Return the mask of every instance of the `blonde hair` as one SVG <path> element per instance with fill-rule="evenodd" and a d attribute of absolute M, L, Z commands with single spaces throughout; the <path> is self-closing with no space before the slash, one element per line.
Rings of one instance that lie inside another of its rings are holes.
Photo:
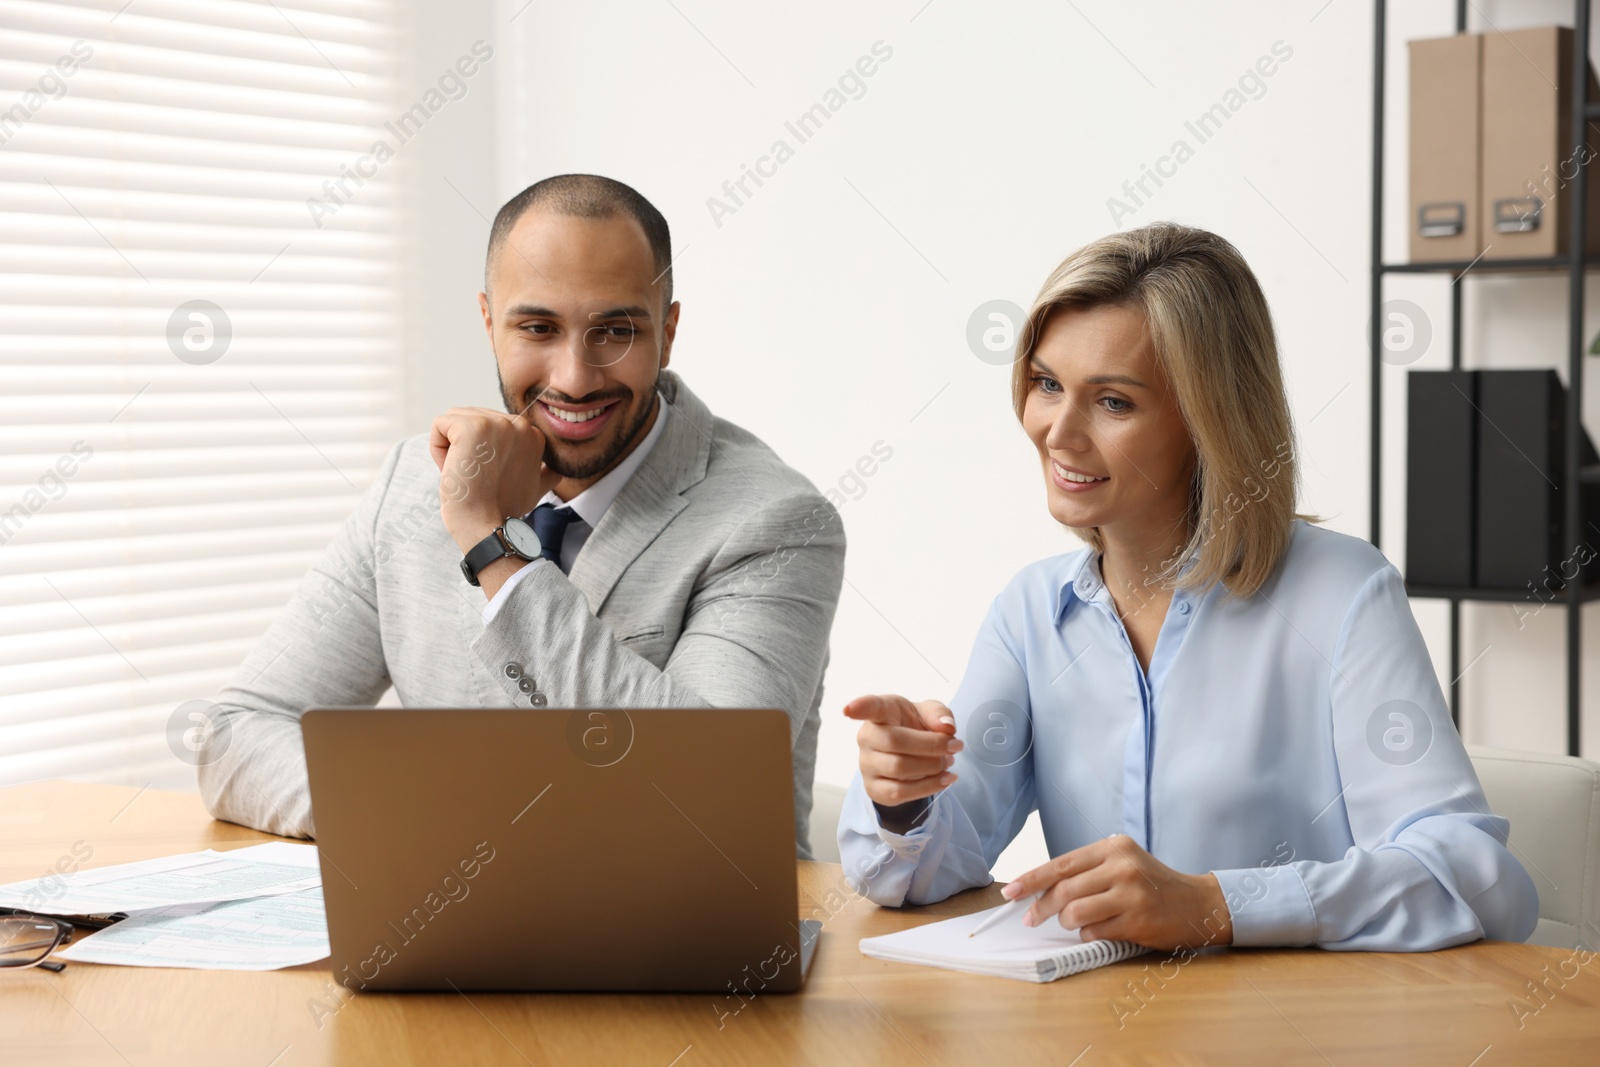
<path fill-rule="evenodd" d="M 1020 423 L 1030 386 L 1028 362 L 1052 312 L 1119 305 L 1143 313 L 1157 363 L 1168 382 L 1198 455 L 1185 520 L 1190 535 L 1183 547 L 1155 578 L 1183 588 L 1207 588 L 1219 581 L 1236 597 L 1252 596 L 1271 575 L 1290 541 L 1293 519 L 1323 520 L 1293 511 L 1299 486 L 1291 411 L 1284 387 L 1270 312 L 1255 276 L 1233 244 L 1210 232 L 1166 221 L 1100 238 L 1070 254 L 1046 279 L 1019 333 L 1012 376 L 1013 405 Z M 1100 554 L 1106 546 L 1098 528 L 1068 527 Z M 1195 563 L 1188 575 L 1176 576 L 1191 559 Z"/>

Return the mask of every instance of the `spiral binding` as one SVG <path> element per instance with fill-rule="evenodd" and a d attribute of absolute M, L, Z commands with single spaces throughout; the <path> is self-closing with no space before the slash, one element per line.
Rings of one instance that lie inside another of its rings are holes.
<path fill-rule="evenodd" d="M 1146 947 L 1129 941 L 1109 940 L 1095 940 L 1074 946 L 1062 954 L 1039 961 L 1042 980 L 1051 981 L 1116 962 L 1151 951 Z"/>

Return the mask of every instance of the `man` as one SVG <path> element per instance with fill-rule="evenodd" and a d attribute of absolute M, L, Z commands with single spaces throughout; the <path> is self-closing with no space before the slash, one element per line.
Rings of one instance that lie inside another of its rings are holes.
<path fill-rule="evenodd" d="M 842 583 L 845 540 L 836 509 L 752 434 L 712 414 L 668 366 L 681 308 L 672 298 L 670 235 L 664 217 L 631 187 L 593 175 L 563 175 L 532 185 L 501 208 L 492 228 L 480 305 L 507 411 L 455 407 L 391 450 L 361 504 L 220 697 L 198 772 L 201 792 L 214 816 L 282 835 L 315 836 L 298 717 L 310 706 L 373 704 L 391 683 L 406 706 L 636 707 L 715 706 L 783 708 L 791 716 L 798 855 L 810 858 L 807 824 L 828 636 Z"/>

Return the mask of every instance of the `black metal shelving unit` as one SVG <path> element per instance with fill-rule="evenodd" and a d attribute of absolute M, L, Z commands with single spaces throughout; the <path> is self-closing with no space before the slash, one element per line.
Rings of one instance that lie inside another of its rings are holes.
<path fill-rule="evenodd" d="M 1563 544 L 1578 545 L 1583 520 L 1579 484 L 1582 405 L 1584 308 L 1586 271 L 1600 266 L 1600 257 L 1585 257 L 1587 164 L 1580 164 L 1570 184 L 1567 256 L 1505 260 L 1387 264 L 1383 260 L 1384 128 L 1387 20 L 1387 0 L 1375 0 L 1371 273 L 1369 344 L 1371 359 L 1370 542 L 1381 547 L 1382 321 L 1377 311 L 1383 302 L 1383 281 L 1389 273 L 1435 273 L 1451 275 L 1451 368 L 1461 370 L 1462 278 L 1469 272 L 1566 271 L 1569 281 L 1569 362 L 1563 484 L 1571 488 L 1564 501 Z M 1585 586 L 1569 581 L 1563 589 L 1566 627 L 1567 748 L 1570 755 L 1579 755 L 1581 736 L 1581 604 L 1600 598 L 1600 584 Z M 1592 0 L 1575 0 L 1569 145 L 1571 158 L 1588 159 L 1578 155 L 1588 119 L 1600 118 L 1600 102 L 1587 99 L 1587 70 Z M 1452 717 L 1459 726 L 1460 638 L 1460 606 L 1463 601 L 1524 601 L 1527 595 L 1519 591 L 1422 585 L 1406 582 L 1407 593 L 1416 597 L 1448 600 L 1450 607 L 1450 705 Z M 1455 32 L 1466 32 L 1467 1 L 1456 0 Z"/>

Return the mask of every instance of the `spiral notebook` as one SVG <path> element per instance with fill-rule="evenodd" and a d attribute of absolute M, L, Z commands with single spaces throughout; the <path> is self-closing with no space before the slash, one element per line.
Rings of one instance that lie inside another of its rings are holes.
<path fill-rule="evenodd" d="M 968 934 L 996 909 L 990 909 L 889 934 L 860 939 L 860 952 L 874 958 L 1043 983 L 1152 951 L 1132 942 L 1109 940 L 1082 941 L 1077 930 L 1064 929 L 1054 918 L 1033 929 L 1021 925 L 1026 909 L 1018 909 L 1006 919 L 972 938 Z"/>

